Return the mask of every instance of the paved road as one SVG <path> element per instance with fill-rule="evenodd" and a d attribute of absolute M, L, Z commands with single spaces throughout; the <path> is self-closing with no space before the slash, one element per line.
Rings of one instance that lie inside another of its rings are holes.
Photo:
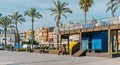
<path fill-rule="evenodd" d="M 119 65 L 120 63 L 120 58 L 112 58 L 114 59 L 110 58 L 106 58 L 94 57 L 73 57 L 69 55 L 63 55 L 47 54 L 32 53 L 24 52 L 16 52 L 4 51 L 0 51 L 0 65 Z"/>

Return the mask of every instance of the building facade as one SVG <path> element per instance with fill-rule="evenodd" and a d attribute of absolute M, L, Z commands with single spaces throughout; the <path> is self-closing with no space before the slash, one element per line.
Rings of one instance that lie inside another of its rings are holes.
<path fill-rule="evenodd" d="M 40 29 L 36 29 L 34 35 L 36 41 L 40 43 L 47 42 L 48 42 L 48 28 L 38 28 Z"/>
<path fill-rule="evenodd" d="M 34 34 L 35 38 L 36 41 L 40 43 L 41 41 L 42 43 L 42 29 L 40 28 L 38 29 L 36 29 Z"/>
<path fill-rule="evenodd" d="M 48 42 L 53 42 L 54 34 L 54 27 L 49 27 L 48 34 Z"/>
<path fill-rule="evenodd" d="M 42 41 L 44 42 L 48 42 L 48 28 L 42 28 Z"/>
<path fill-rule="evenodd" d="M 24 31 L 25 32 L 21 32 L 20 35 L 20 40 L 22 41 L 26 41 L 26 32 Z"/>
<path fill-rule="evenodd" d="M 29 31 L 26 31 L 26 40 L 24 41 L 29 41 L 30 40 L 32 35 L 32 31 L 31 30 L 27 30 Z"/>
<path fill-rule="evenodd" d="M 15 42 L 15 35 L 13 31 L 9 30 L 5 33 L 7 33 L 6 40 L 6 44 L 8 45 L 12 44 L 13 46 Z M 5 44 L 5 38 L 4 31 L 2 31 L 0 35 L 0 44 Z"/>

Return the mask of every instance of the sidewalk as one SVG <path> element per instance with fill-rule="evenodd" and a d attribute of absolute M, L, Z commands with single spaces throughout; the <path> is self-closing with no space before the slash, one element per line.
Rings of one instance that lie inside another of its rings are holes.
<path fill-rule="evenodd" d="M 120 64 L 119 60 L 120 62 L 120 57 L 116 58 L 109 58 L 93 57 L 73 57 L 69 55 L 64 55 L 48 54 L 44 54 L 34 53 L 22 52 L 18 52 L 12 51 L 14 52 L 8 51 L 0 51 L 0 65 L 118 65 Z"/>

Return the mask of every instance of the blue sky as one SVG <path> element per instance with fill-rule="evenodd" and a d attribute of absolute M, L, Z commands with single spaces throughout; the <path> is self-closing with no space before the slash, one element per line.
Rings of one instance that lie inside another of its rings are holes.
<path fill-rule="evenodd" d="M 19 11 L 20 14 L 24 15 L 24 11 L 25 11 L 31 8 L 36 8 L 38 12 L 39 11 L 43 16 L 43 18 L 38 20 L 39 19 L 35 19 L 34 29 L 41 28 L 39 27 L 44 27 L 55 26 L 55 22 L 56 22 L 54 18 L 55 17 L 50 15 L 50 10 L 49 12 L 48 8 L 53 7 L 54 7 L 53 1 L 55 0 L 1 0 L 0 5 L 0 13 L 2 13 L 4 17 L 4 15 L 10 15 L 14 12 Z M 73 14 L 65 14 L 67 15 L 67 19 L 64 18 L 64 16 L 61 20 L 61 23 L 67 23 L 71 20 L 73 22 L 83 22 L 84 20 L 84 13 L 81 9 L 80 11 L 79 4 L 79 0 L 60 0 L 60 1 L 69 3 L 69 6 L 68 6 L 73 12 Z M 109 17 L 111 15 L 109 14 L 110 12 L 105 13 L 107 12 L 105 12 L 107 7 L 106 4 L 109 0 L 94 0 L 94 2 L 93 6 L 92 6 L 87 14 L 87 20 L 91 20 L 94 16 L 97 19 Z M 24 16 L 26 20 L 26 22 L 21 25 L 19 23 L 19 30 L 22 31 L 26 30 L 31 29 L 31 19 L 29 17 L 25 16 Z M 118 13 L 120 10 L 119 10 L 115 13 L 116 15 L 117 16 L 120 14 Z"/>

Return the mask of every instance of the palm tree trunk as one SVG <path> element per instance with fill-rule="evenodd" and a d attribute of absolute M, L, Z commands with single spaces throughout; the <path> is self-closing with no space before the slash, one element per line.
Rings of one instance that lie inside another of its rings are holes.
<path fill-rule="evenodd" d="M 57 50 L 59 50 L 59 34 L 58 33 L 59 29 L 59 25 L 58 24 L 59 20 L 58 19 L 56 24 L 57 26 L 57 30 L 58 30 L 56 34 L 57 34 Z"/>
<path fill-rule="evenodd" d="M 57 48 L 58 50 L 61 49 L 61 44 L 59 44 L 59 26 L 60 20 L 60 16 L 59 14 L 57 21 L 56 26 L 57 24 L 57 31 L 58 29 L 57 34 Z"/>
<path fill-rule="evenodd" d="M 87 21 L 86 18 L 86 11 L 85 13 L 85 25 Z"/>
<path fill-rule="evenodd" d="M 4 31 L 5 37 L 5 50 L 7 48 L 6 41 L 7 39 L 6 38 L 7 34 L 6 33 L 7 29 L 5 27 L 4 29 L 5 33 Z"/>
<path fill-rule="evenodd" d="M 18 32 L 17 21 L 16 24 L 16 41 L 18 45 L 18 51 L 20 46 L 19 45 L 19 37 Z"/>
<path fill-rule="evenodd" d="M 32 48 L 33 50 L 33 46 L 34 36 L 34 30 L 33 32 L 34 28 L 33 29 L 34 25 L 34 18 L 32 18 Z"/>

